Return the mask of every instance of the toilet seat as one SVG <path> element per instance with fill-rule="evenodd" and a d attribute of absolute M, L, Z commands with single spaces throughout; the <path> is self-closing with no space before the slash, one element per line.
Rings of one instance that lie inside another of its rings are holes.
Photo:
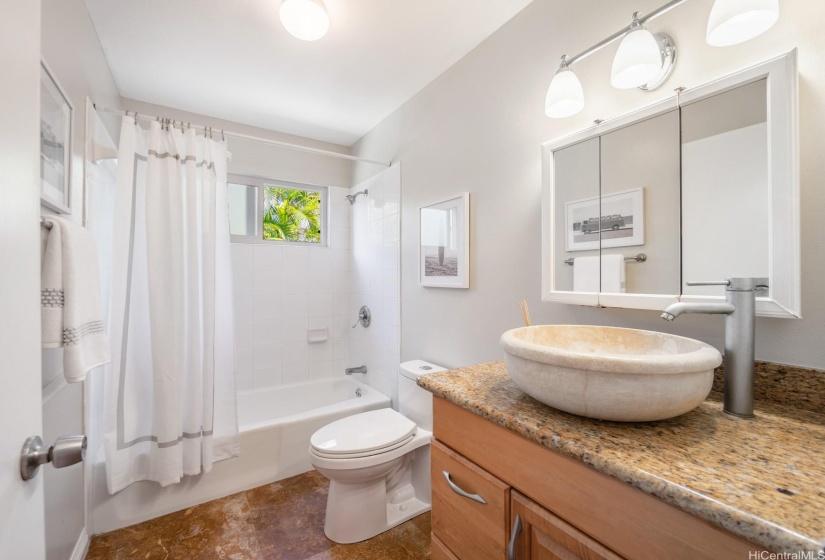
<path fill-rule="evenodd" d="M 327 453 L 319 450 L 314 447 L 311 447 L 311 453 L 319 457 L 334 459 L 351 459 L 374 456 L 389 452 L 408 444 L 416 435 L 412 434 L 404 440 L 382 448 L 369 451 L 365 451 L 350 453 Z"/>
<path fill-rule="evenodd" d="M 317 456 L 332 459 L 347 459 L 365 457 L 392 451 L 409 443 L 415 436 L 417 428 L 415 423 L 392 409 L 386 408 L 361 413 L 338 420 L 323 427 L 313 434 L 310 440 L 310 451 Z"/>

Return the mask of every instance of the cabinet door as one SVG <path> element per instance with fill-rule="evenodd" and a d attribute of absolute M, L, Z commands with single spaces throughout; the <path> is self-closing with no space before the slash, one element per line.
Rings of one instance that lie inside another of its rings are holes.
<path fill-rule="evenodd" d="M 508 560 L 620 560 L 620 556 L 552 513 L 516 491 L 512 491 L 511 516 L 513 520 L 512 537 L 509 548 Z"/>
<path fill-rule="evenodd" d="M 432 456 L 432 532 L 459 560 L 504 560 L 510 500 L 510 490 L 509 486 L 445 446 L 435 441 L 431 444 Z"/>
<path fill-rule="evenodd" d="M 431 560 L 459 560 L 433 533 L 431 536 Z"/>

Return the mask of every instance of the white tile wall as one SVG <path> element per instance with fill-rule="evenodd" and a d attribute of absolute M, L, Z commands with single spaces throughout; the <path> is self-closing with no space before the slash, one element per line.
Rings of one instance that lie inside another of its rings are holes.
<path fill-rule="evenodd" d="M 237 390 L 244 390 L 305 381 L 312 378 L 343 374 L 343 369 L 349 365 L 349 346 L 347 323 L 349 312 L 350 273 L 353 268 L 351 245 L 351 208 L 344 198 L 348 189 L 329 188 L 329 247 L 302 247 L 271 244 L 232 244 L 233 279 L 235 288 L 235 369 Z M 320 343 L 307 343 L 307 328 L 327 327 L 330 332 L 330 340 Z"/>
<path fill-rule="evenodd" d="M 368 188 L 368 198 L 359 197 L 351 211 L 352 256 L 351 281 L 351 291 L 348 318 L 355 318 L 361 305 L 368 305 L 372 314 L 372 325 L 367 329 L 360 327 L 349 329 L 348 347 L 350 365 L 367 365 L 366 382 L 393 398 L 393 406 L 397 408 L 398 394 L 398 373 L 400 361 L 399 236 L 400 215 L 399 211 L 400 183 L 398 170 L 392 168 L 351 189 L 350 194 Z"/>

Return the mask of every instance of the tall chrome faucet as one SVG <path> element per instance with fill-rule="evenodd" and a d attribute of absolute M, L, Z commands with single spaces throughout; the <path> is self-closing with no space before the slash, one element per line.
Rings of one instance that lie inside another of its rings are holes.
<path fill-rule="evenodd" d="M 754 364 L 755 354 L 755 308 L 757 292 L 768 287 L 766 278 L 731 278 L 724 281 L 696 282 L 687 282 L 686 286 L 726 286 L 726 303 L 674 303 L 665 308 L 660 317 L 671 322 L 684 313 L 726 314 L 725 325 L 724 379 L 724 411 L 729 414 L 745 418 L 753 417 Z"/>

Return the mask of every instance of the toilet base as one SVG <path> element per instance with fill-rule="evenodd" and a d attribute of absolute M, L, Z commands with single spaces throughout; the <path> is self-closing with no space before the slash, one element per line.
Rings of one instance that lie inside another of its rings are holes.
<path fill-rule="evenodd" d="M 375 536 L 430 510 L 432 505 L 423 502 L 414 496 L 396 503 L 388 502 L 385 481 L 381 480 L 367 484 L 342 484 L 332 480 L 330 483 L 324 532 L 327 538 L 337 543 L 348 544 L 364 541 Z"/>

